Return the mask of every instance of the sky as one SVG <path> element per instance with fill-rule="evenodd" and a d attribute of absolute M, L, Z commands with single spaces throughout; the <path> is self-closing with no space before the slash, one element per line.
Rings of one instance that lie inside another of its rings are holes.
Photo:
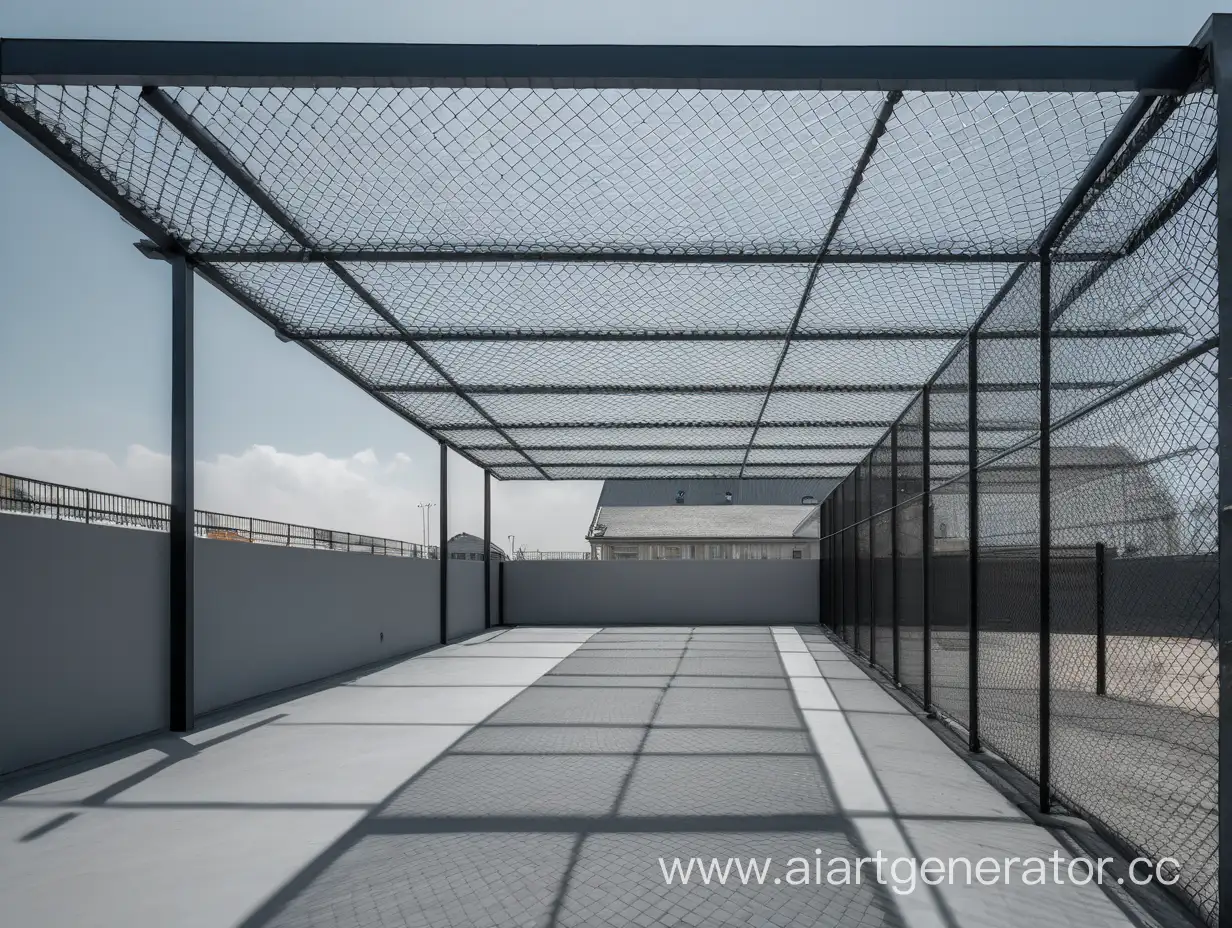
<path fill-rule="evenodd" d="M 1212 11 L 1232 11 L 1232 3 L 1186 0 L 939 0 L 935 2 L 796 0 L 633 0 L 607 5 L 582 0 L 407 2 L 372 0 L 213 0 L 209 4 L 140 0 L 0 0 L 0 36 L 20 37 L 329 41 L 717 44 L 1186 44 Z M 169 269 L 132 248 L 139 236 L 114 213 L 16 136 L 0 129 L 0 472 L 164 500 L 169 496 Z M 423 540 L 418 503 L 438 501 L 438 445 L 297 347 L 280 342 L 259 322 L 201 281 L 196 290 L 196 441 L 198 507 L 416 541 Z M 533 550 L 582 550 L 600 484 L 493 482 L 493 540 Z M 482 533 L 482 471 L 451 453 L 450 529 Z"/>

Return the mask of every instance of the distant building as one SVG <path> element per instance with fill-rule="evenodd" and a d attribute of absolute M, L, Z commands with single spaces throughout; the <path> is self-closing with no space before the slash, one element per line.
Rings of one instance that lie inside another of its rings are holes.
<path fill-rule="evenodd" d="M 469 533 L 460 533 L 450 538 L 448 542 L 448 551 L 450 559 L 473 560 L 483 560 L 483 539 Z M 490 549 L 490 560 L 498 561 L 507 559 L 506 553 L 493 542 Z"/>
<path fill-rule="evenodd" d="M 838 482 L 833 480 L 755 479 L 686 479 L 677 481 L 659 480 L 606 480 L 587 538 L 596 559 L 604 560 L 816 559 L 819 555 L 819 504 Z"/>

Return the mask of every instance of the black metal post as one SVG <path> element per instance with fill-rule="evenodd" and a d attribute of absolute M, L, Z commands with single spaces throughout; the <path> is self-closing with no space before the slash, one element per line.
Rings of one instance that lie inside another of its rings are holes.
<path fill-rule="evenodd" d="M 1100 542 L 1095 545 L 1096 649 L 1096 695 L 1106 695 L 1106 637 L 1105 614 L 1105 565 L 1106 549 L 1104 543 Z"/>
<path fill-rule="evenodd" d="M 900 600 L 898 579 L 900 566 L 899 562 L 898 527 L 899 523 L 898 502 L 899 491 L 898 482 L 898 425 L 891 428 L 891 478 L 890 541 L 891 545 L 890 556 L 891 608 L 892 630 L 892 670 L 893 680 L 896 686 L 900 684 Z"/>
<path fill-rule="evenodd" d="M 819 537 L 818 556 L 818 605 L 819 625 L 825 625 L 826 599 L 828 586 L 826 572 L 828 561 L 825 555 L 827 541 L 825 528 L 828 517 L 828 507 L 826 503 L 822 503 L 818 510 L 818 533 Z"/>
<path fill-rule="evenodd" d="M 483 553 L 484 575 L 484 629 L 491 628 L 491 568 L 490 563 L 491 541 L 491 470 L 484 469 L 484 520 Z"/>
<path fill-rule="evenodd" d="M 921 443 L 922 489 L 923 493 L 921 534 L 923 653 L 923 693 L 924 709 L 930 718 L 936 718 L 932 696 L 932 579 L 933 515 L 931 491 L 931 431 L 930 390 L 927 386 L 922 392 L 922 436 Z"/>
<path fill-rule="evenodd" d="M 1219 345 L 1216 363 L 1218 390 L 1218 512 L 1219 608 L 1218 612 L 1219 676 L 1218 848 L 1218 891 L 1221 922 L 1226 923 L 1232 910 L 1232 16 L 1212 15 L 1205 33 L 1213 72 L 1217 106 L 1216 147 L 1217 172 L 1216 241 L 1217 254 Z"/>
<path fill-rule="evenodd" d="M 171 470 L 169 612 L 169 729 L 174 732 L 190 732 L 195 725 L 194 638 L 194 525 L 195 517 L 193 423 L 193 284 L 194 270 L 182 254 L 170 259 L 172 275 L 172 385 Z"/>
<path fill-rule="evenodd" d="M 439 600 L 440 610 L 439 620 L 440 624 L 440 643 L 445 644 L 448 639 L 448 565 L 449 561 L 448 544 L 448 447 L 444 442 L 440 442 L 439 485 L 439 506 L 440 510 L 439 525 L 439 576 L 440 596 Z"/>
<path fill-rule="evenodd" d="M 977 752 L 981 750 L 979 731 L 979 638 L 978 591 L 979 498 L 977 464 L 978 456 L 978 327 L 974 327 L 968 337 L 968 574 L 969 596 L 968 608 L 969 650 L 968 677 L 969 713 L 968 746 L 970 751 Z"/>
<path fill-rule="evenodd" d="M 498 567 L 498 625 L 504 626 L 505 622 L 506 583 L 503 576 L 506 566 L 506 559 L 502 558 Z"/>
<path fill-rule="evenodd" d="M 868 587 L 868 595 L 867 616 L 869 628 L 869 645 L 868 658 L 870 665 L 876 666 L 876 640 L 877 636 L 876 609 L 875 539 L 873 514 L 874 500 L 873 488 L 875 483 L 874 474 L 874 454 L 869 452 L 865 492 L 866 504 L 866 522 Z"/>
<path fill-rule="evenodd" d="M 1040 331 L 1039 335 L 1040 367 L 1039 530 L 1040 583 L 1039 682 L 1039 805 L 1041 812 L 1048 813 L 1051 807 L 1050 770 L 1051 748 L 1051 615 L 1050 597 L 1051 523 L 1050 463 L 1051 459 L 1051 263 L 1046 255 L 1040 266 Z"/>

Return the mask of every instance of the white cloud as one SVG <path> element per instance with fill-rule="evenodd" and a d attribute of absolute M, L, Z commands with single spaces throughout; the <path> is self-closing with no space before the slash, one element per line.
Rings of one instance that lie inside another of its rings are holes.
<path fill-rule="evenodd" d="M 425 463 L 401 452 L 384 462 L 369 448 L 345 458 L 332 458 L 321 453 L 291 454 L 266 445 L 254 445 L 238 455 L 222 455 L 196 464 L 197 508 L 419 542 L 423 539 L 418 502 L 438 500 L 437 461 Z M 598 495 L 598 484 L 582 482 L 493 482 L 493 541 L 508 548 L 507 536 L 514 533 L 518 548 L 581 551 Z M 0 472 L 164 502 L 170 496 L 169 457 L 134 444 L 119 462 L 96 450 L 17 447 L 0 452 Z M 482 472 L 454 458 L 450 470 L 450 535 L 458 531 L 483 532 Z M 433 508 L 432 544 L 437 540 L 439 509 Z"/>

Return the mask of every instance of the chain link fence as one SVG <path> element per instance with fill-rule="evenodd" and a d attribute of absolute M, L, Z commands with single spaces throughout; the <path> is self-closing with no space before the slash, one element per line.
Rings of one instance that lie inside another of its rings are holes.
<path fill-rule="evenodd" d="M 964 732 L 971 746 L 997 753 L 1040 786 L 1041 806 L 1058 805 L 1082 814 L 1133 853 L 1176 860 L 1177 890 L 1210 924 L 1218 923 L 1217 336 L 1214 155 L 1215 99 L 1198 90 L 1180 98 L 1158 98 L 1069 218 L 1041 262 L 1021 265 L 889 430 L 823 505 L 823 601 L 834 633 L 914 698 Z M 1051 260 L 1109 239 L 1120 243 L 1115 256 L 1096 261 Z"/>

